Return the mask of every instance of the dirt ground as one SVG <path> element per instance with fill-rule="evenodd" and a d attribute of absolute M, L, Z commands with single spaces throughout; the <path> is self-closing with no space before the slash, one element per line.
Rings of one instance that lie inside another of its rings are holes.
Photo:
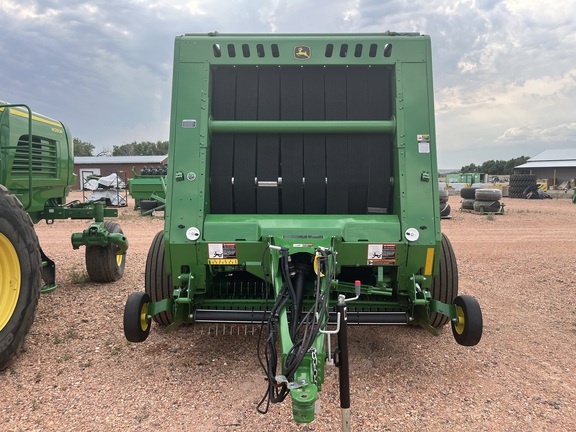
<path fill-rule="evenodd" d="M 576 205 L 567 199 L 532 201 L 504 198 L 506 214 L 491 217 L 459 212 L 459 197 L 451 196 L 452 218 L 442 221 L 442 229 L 450 238 L 459 264 L 460 293 L 475 295 L 483 309 L 484 331 L 480 344 L 472 348 L 457 345 L 448 326 L 437 338 L 418 328 L 396 327 L 353 327 L 349 329 L 351 358 L 351 424 L 355 431 L 436 431 L 456 428 L 465 431 L 576 431 L 576 264 Z M 154 234 L 162 229 L 162 217 L 142 218 L 130 207 L 120 209 L 119 221 L 131 244 L 124 279 L 112 284 L 83 283 L 84 251 L 71 249 L 70 234 L 85 229 L 86 221 L 58 221 L 52 225 L 38 224 L 37 231 L 44 251 L 57 263 L 58 289 L 41 297 L 34 325 L 16 362 L 0 375 L 0 429 L 4 431 L 127 431 L 150 430 L 202 431 L 331 431 L 340 429 L 337 369 L 328 367 L 321 397 L 321 410 L 312 424 L 296 425 L 292 420 L 290 400 L 272 406 L 266 416 L 255 411 L 266 387 L 256 356 L 256 329 L 241 327 L 241 334 L 221 334 L 224 329 L 204 326 L 181 328 L 167 335 L 155 325 L 147 341 L 138 345 L 125 341 L 122 321 L 124 304 L 130 292 L 143 290 L 146 255 Z M 224 331 L 238 333 L 238 328 L 228 327 Z"/>

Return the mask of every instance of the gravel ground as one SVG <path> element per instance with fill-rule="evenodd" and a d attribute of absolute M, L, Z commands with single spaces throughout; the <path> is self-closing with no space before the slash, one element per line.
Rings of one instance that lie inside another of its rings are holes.
<path fill-rule="evenodd" d="M 480 344 L 472 348 L 457 346 L 448 327 L 437 338 L 418 328 L 394 327 L 350 327 L 352 424 L 353 430 L 404 431 L 436 431 L 456 428 L 467 431 L 576 431 L 576 355 L 576 268 L 574 263 L 576 206 L 567 199 L 532 201 L 505 199 L 507 214 L 488 217 L 458 211 L 460 197 L 451 196 L 452 219 L 442 221 L 442 228 L 451 240 L 460 268 L 460 292 L 476 296 L 483 307 L 484 333 Z M 328 366 L 321 398 L 322 408 L 315 421 L 307 426 L 292 423 L 290 400 L 272 407 L 266 416 L 254 410 L 266 387 L 255 354 L 257 337 L 250 327 L 221 327 L 183 327 L 167 335 L 155 325 L 146 343 L 130 344 L 124 338 L 122 326 L 123 307 L 129 293 L 143 289 L 146 253 L 154 235 L 163 228 L 161 217 L 142 218 L 129 207 L 121 210 L 120 223 L 131 244 L 124 278 L 117 283 L 100 285 L 81 281 L 84 270 L 84 252 L 70 247 L 70 234 L 88 226 L 82 221 L 58 221 L 52 225 L 38 224 L 37 229 L 44 251 L 56 261 L 59 289 L 41 297 L 36 319 L 23 351 L 12 366 L 0 374 L 0 430 L 13 431 L 171 430 L 180 431 L 331 431 L 339 429 L 338 373 Z"/>

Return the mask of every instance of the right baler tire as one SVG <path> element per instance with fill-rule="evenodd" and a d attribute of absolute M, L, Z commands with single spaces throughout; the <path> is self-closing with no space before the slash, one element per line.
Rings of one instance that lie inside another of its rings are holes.
<path fill-rule="evenodd" d="M 463 199 L 461 203 L 461 208 L 467 210 L 473 210 L 474 208 L 474 204 L 475 200 L 473 199 Z"/>
<path fill-rule="evenodd" d="M 41 274 L 42 263 L 38 239 L 29 215 L 25 211 L 17 198 L 9 193 L 7 189 L 0 185 L 0 370 L 6 369 L 20 350 L 33 323 L 42 283 Z"/>
<path fill-rule="evenodd" d="M 456 258 L 451 244 L 447 236 L 442 232 L 439 268 L 439 272 L 437 276 L 433 278 L 431 292 L 432 298 L 451 305 L 458 294 L 458 271 Z M 430 317 L 430 325 L 438 330 L 449 322 L 450 318 L 442 314 L 436 313 L 432 313 Z"/>
<path fill-rule="evenodd" d="M 164 231 L 160 231 L 155 236 L 148 252 L 145 269 L 145 292 L 149 295 L 153 302 L 161 301 L 161 300 L 172 297 L 172 279 L 167 275 L 165 265 Z M 173 317 L 172 313 L 168 311 L 164 311 L 153 316 L 153 320 L 162 326 L 169 326 L 173 321 Z"/>

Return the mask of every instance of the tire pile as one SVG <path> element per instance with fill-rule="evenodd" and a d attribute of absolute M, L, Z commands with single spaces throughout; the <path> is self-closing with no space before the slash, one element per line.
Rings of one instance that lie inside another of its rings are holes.
<path fill-rule="evenodd" d="M 448 218 L 450 214 L 451 208 L 449 204 L 448 203 L 449 195 L 447 190 L 445 189 L 440 189 L 439 192 L 440 210 L 440 214 L 441 218 Z"/>
<path fill-rule="evenodd" d="M 470 210 L 481 213 L 495 213 L 500 212 L 502 205 L 500 201 L 502 197 L 502 193 L 500 189 L 483 189 L 476 187 L 461 188 L 460 195 L 463 199 L 461 203 L 461 209 L 466 210 Z"/>
<path fill-rule="evenodd" d="M 537 188 L 537 178 L 535 174 L 512 174 L 510 177 L 508 193 L 509 198 L 525 198 L 527 193 L 529 193 L 532 189 Z"/>

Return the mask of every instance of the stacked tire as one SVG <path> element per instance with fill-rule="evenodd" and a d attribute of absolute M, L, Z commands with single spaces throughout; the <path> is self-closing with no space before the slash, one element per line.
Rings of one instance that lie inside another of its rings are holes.
<path fill-rule="evenodd" d="M 439 192 L 440 210 L 440 214 L 441 218 L 448 218 L 450 214 L 451 208 L 449 204 L 448 203 L 449 195 L 447 190 L 445 189 L 440 189 Z"/>
<path fill-rule="evenodd" d="M 501 203 L 502 193 L 500 189 L 494 189 L 477 189 L 475 192 L 475 200 L 473 206 L 474 211 L 484 213 L 495 213 L 500 211 L 501 207 Z"/>
<path fill-rule="evenodd" d="M 474 210 L 475 193 L 478 188 L 479 187 L 465 187 L 460 190 L 460 195 L 462 199 L 461 206 L 462 209 L 467 210 Z"/>
<path fill-rule="evenodd" d="M 501 210 L 501 203 L 502 193 L 500 189 L 483 189 L 476 187 L 467 187 L 461 189 L 460 194 L 462 198 L 461 208 L 465 210 L 471 210 L 482 213 L 495 213 Z"/>
<path fill-rule="evenodd" d="M 525 191 L 537 185 L 537 178 L 535 174 L 511 174 L 509 184 L 508 194 L 510 198 L 525 198 Z"/>

